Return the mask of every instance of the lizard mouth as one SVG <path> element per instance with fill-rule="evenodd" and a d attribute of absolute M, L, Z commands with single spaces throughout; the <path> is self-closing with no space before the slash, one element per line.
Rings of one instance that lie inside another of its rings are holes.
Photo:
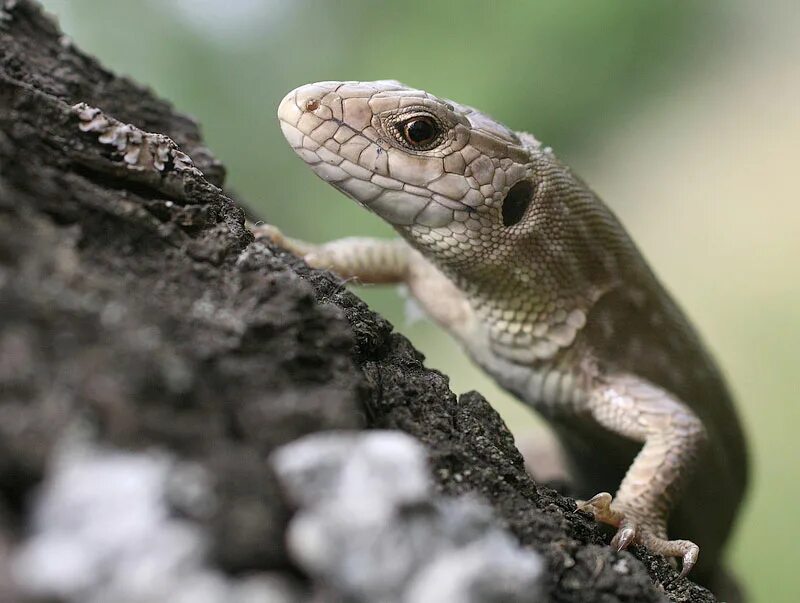
<path fill-rule="evenodd" d="M 451 223 L 456 210 L 472 210 L 459 202 L 444 198 L 435 199 L 433 192 L 422 187 L 409 185 L 392 176 L 390 160 L 397 161 L 400 150 L 391 147 L 380 135 L 373 125 L 373 115 L 368 103 L 370 96 L 376 92 L 367 84 L 355 82 L 320 82 L 299 87 L 285 96 L 278 107 L 278 118 L 284 136 L 297 155 L 301 157 L 318 176 L 362 205 L 397 227 L 417 225 L 432 228 L 442 227 Z M 397 90 L 403 90 L 404 86 L 397 84 Z"/>

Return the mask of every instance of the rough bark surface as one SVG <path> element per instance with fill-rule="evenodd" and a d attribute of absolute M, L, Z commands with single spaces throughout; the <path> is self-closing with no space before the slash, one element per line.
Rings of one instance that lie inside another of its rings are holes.
<path fill-rule="evenodd" d="M 605 545 L 609 537 L 585 515 L 574 513 L 574 502 L 530 480 L 508 428 L 482 396 L 474 391 L 456 398 L 445 376 L 424 366 L 422 356 L 382 318 L 372 312 L 333 275 L 311 269 L 284 251 L 253 241 L 240 208 L 223 192 L 224 170 L 204 145 L 195 123 L 136 83 L 116 76 L 69 43 L 33 2 L 0 2 L 0 196 L 0 563 L 4 563 L 27 528 L 32 493 L 48 472 L 48 462 L 65 433 L 79 425 L 105 446 L 137 450 L 156 447 L 203 466 L 211 476 L 217 501 L 213 514 L 195 518 L 211 536 L 213 563 L 228 575 L 262 571 L 285 572 L 301 582 L 307 580 L 286 555 L 283 534 L 290 512 L 264 459 L 279 445 L 318 430 L 383 428 L 404 430 L 426 444 L 437 487 L 446 494 L 479 493 L 520 542 L 542 553 L 549 567 L 546 588 L 552 601 L 714 601 L 709 592 L 677 576 L 666 562 L 639 549 L 619 554 Z M 107 117 L 170 137 L 199 169 L 181 169 L 179 155 L 168 155 L 162 168 L 126 163 L 124 153 L 93 131 L 83 131 L 78 102 L 100 109 Z M 0 573 L 3 595 L 10 601 L 17 596 L 6 567 Z"/>

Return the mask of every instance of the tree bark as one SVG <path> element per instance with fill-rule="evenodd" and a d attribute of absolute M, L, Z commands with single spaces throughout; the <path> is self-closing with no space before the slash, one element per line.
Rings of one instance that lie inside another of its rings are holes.
<path fill-rule="evenodd" d="M 424 366 L 421 354 L 329 273 L 312 269 L 280 249 L 255 241 L 245 225 L 245 213 L 223 190 L 225 170 L 204 145 L 196 124 L 135 82 L 115 76 L 70 43 L 33 1 L 5 1 L 0 12 L 0 541 L 4 600 L 24 600 L 8 566 L 30 529 L 37 487 L 52 473 L 64 441 L 77 430 L 103 449 L 137 451 L 156 449 L 201 467 L 213 483 L 214 510 L 187 517 L 209 537 L 209 564 L 227 576 L 264 573 L 284 575 L 302 589 L 314 585 L 287 553 L 283 536 L 292 512 L 266 459 L 278 447 L 307 434 L 325 430 L 399 429 L 425 444 L 436 489 L 444 495 L 476 494 L 489 502 L 499 522 L 525 546 L 540 552 L 546 563 L 545 590 L 552 601 L 711 601 L 709 592 L 677 577 L 667 562 L 638 548 L 620 554 L 606 546 L 609 535 L 574 509 L 574 501 L 532 481 L 503 421 L 478 392 L 454 396 L 445 376 Z"/>

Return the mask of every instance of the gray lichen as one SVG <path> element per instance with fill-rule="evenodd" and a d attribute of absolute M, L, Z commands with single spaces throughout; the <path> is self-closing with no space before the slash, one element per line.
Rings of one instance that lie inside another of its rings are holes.
<path fill-rule="evenodd" d="M 168 165 L 177 172 L 192 171 L 201 176 L 201 172 L 195 167 L 190 157 L 181 151 L 170 138 L 162 134 L 145 132 L 130 124 L 125 124 L 105 114 L 100 109 L 79 102 L 71 108 L 80 119 L 79 127 L 81 131 L 99 133 L 98 141 L 103 144 L 111 145 L 121 154 L 124 162 L 134 169 L 152 169 L 162 173 Z"/>
<path fill-rule="evenodd" d="M 320 600 L 343 600 L 360 602 L 413 603 L 529 602 L 539 600 L 542 563 L 538 554 L 521 548 L 517 542 L 494 522 L 490 509 L 474 498 L 444 498 L 435 495 L 430 482 L 425 450 L 417 440 L 401 432 L 379 431 L 367 433 L 332 432 L 308 436 L 280 448 L 271 459 L 288 497 L 300 508 L 289 526 L 287 539 L 291 557 L 321 586 Z"/>
<path fill-rule="evenodd" d="M 0 3 L 0 28 L 6 27 L 6 23 L 11 21 L 13 17 L 11 13 L 14 9 L 18 3 L 18 0 L 2 0 Z"/>
<path fill-rule="evenodd" d="M 48 479 L 36 498 L 30 535 L 16 550 L 13 560 L 14 575 L 20 591 L 29 597 L 83 603 L 162 603 L 184 601 L 211 603 L 246 603 L 260 601 L 295 603 L 301 599 L 294 586 L 279 576 L 266 574 L 234 579 L 213 568 L 207 558 L 207 536 L 196 522 L 186 517 L 210 512 L 214 504 L 212 489 L 201 467 L 175 461 L 174 457 L 161 453 L 135 453 L 93 448 L 77 450 L 72 446 L 57 455 Z"/>

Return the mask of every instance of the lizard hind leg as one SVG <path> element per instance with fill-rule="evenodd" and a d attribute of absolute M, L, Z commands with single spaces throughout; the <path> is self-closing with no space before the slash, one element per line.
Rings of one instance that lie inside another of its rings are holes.
<path fill-rule="evenodd" d="M 621 551 L 633 543 L 641 544 L 651 552 L 671 558 L 678 557 L 682 559 L 681 577 L 685 576 L 696 563 L 700 547 L 688 540 L 668 540 L 666 527 L 669 510 L 691 470 L 706 437 L 701 421 L 688 407 L 663 390 L 641 379 L 626 374 L 605 380 L 593 393 L 589 401 L 589 409 L 594 419 L 607 429 L 644 444 L 628 470 L 614 498 L 607 492 L 599 493 L 587 501 L 579 503 L 579 509 L 590 511 L 598 521 L 618 528 L 611 544 Z"/>

